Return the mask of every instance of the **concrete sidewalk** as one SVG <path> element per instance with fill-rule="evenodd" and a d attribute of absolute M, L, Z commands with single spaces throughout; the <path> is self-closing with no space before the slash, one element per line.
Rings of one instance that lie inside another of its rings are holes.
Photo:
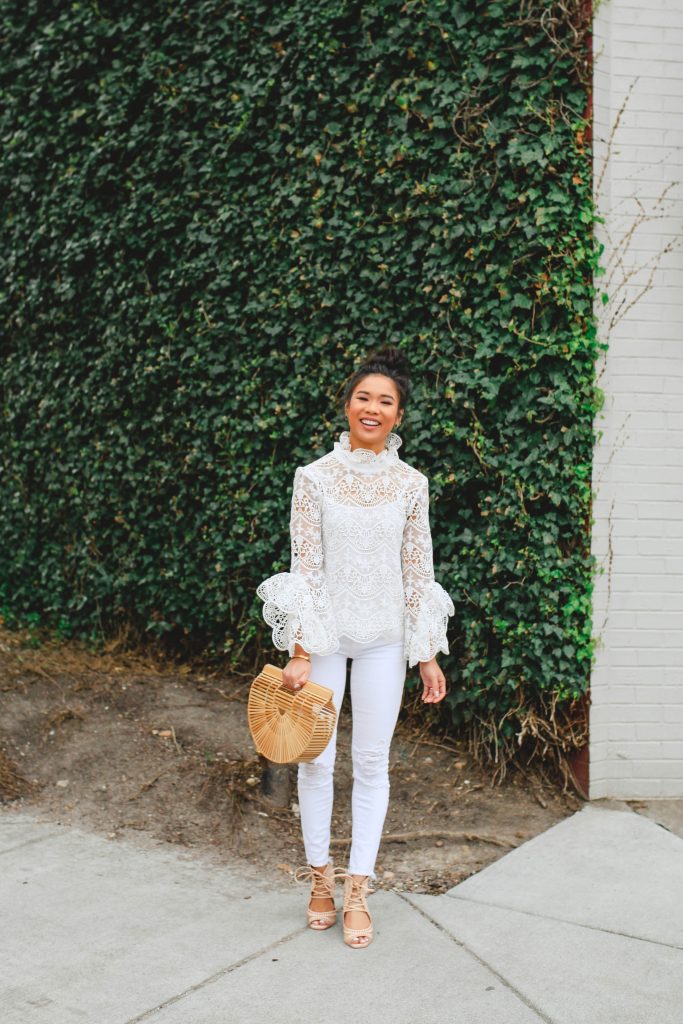
<path fill-rule="evenodd" d="M 131 1024 L 143 1020 L 155 1024 L 345 1024 L 358 1021 L 409 1024 L 683 1024 L 683 839 L 638 813 L 588 805 L 439 897 L 377 892 L 371 896 L 376 941 L 366 950 L 351 950 L 343 945 L 340 924 L 321 935 L 305 928 L 305 886 L 255 887 L 233 872 L 193 861 L 172 849 L 140 849 L 9 809 L 0 811 L 0 900 L 3 950 L 0 959 L 0 1019 L 3 1024 Z"/>

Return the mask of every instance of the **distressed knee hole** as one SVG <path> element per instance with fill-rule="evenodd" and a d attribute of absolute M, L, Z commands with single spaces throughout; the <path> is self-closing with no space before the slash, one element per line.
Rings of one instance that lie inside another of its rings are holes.
<path fill-rule="evenodd" d="M 309 788 L 319 788 L 328 784 L 333 775 L 333 766 L 326 763 L 304 762 L 300 762 L 298 769 L 298 780 L 304 783 Z"/>
<path fill-rule="evenodd" d="M 382 746 L 370 749 L 353 751 L 353 777 L 369 786 L 380 788 L 385 787 L 388 782 L 388 748 Z"/>

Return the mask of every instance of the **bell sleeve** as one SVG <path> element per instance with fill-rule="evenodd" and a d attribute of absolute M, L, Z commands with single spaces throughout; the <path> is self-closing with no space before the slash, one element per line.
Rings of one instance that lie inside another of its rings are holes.
<path fill-rule="evenodd" d="M 448 617 L 454 613 L 454 605 L 449 595 L 434 578 L 432 541 L 429 520 L 429 495 L 427 478 L 422 476 L 419 484 L 408 496 L 407 516 L 403 534 L 401 560 L 405 599 L 405 649 L 409 667 L 423 661 L 428 661 L 438 652 L 448 653 L 447 631 Z"/>
<path fill-rule="evenodd" d="M 271 576 L 257 587 L 256 593 L 264 601 L 263 614 L 266 623 L 273 628 L 273 645 L 280 650 L 287 650 L 291 658 L 297 642 L 309 653 L 328 654 L 338 649 L 338 640 L 336 626 L 324 574 L 322 532 L 322 499 L 317 485 L 301 466 L 295 472 L 290 518 L 291 552 L 290 571 Z"/>

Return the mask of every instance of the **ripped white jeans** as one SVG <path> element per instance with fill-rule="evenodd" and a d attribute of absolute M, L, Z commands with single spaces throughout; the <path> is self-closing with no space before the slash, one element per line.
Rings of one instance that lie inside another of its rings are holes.
<path fill-rule="evenodd" d="M 335 709 L 339 713 L 345 690 L 347 657 L 352 659 L 350 684 L 352 711 L 352 753 L 353 775 L 352 804 L 352 840 L 348 868 L 349 873 L 376 877 L 374 868 L 389 800 L 388 762 L 390 745 L 401 704 L 407 668 L 403 640 L 388 642 L 383 638 L 364 644 L 341 636 L 339 651 L 329 655 L 311 655 L 310 679 L 332 689 Z M 328 863 L 333 799 L 333 781 L 337 733 L 337 728 L 324 751 L 311 762 L 301 762 L 298 767 L 298 791 L 301 822 L 306 858 L 309 864 L 320 867 Z"/>

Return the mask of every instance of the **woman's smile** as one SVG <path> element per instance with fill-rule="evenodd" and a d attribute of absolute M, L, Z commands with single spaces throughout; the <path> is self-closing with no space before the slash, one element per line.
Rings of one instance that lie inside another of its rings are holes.
<path fill-rule="evenodd" d="M 368 447 L 376 453 L 381 451 L 389 434 L 400 421 L 399 410 L 399 394 L 394 381 L 382 374 L 371 374 L 366 376 L 354 390 L 345 408 L 349 425 L 351 448 Z"/>

